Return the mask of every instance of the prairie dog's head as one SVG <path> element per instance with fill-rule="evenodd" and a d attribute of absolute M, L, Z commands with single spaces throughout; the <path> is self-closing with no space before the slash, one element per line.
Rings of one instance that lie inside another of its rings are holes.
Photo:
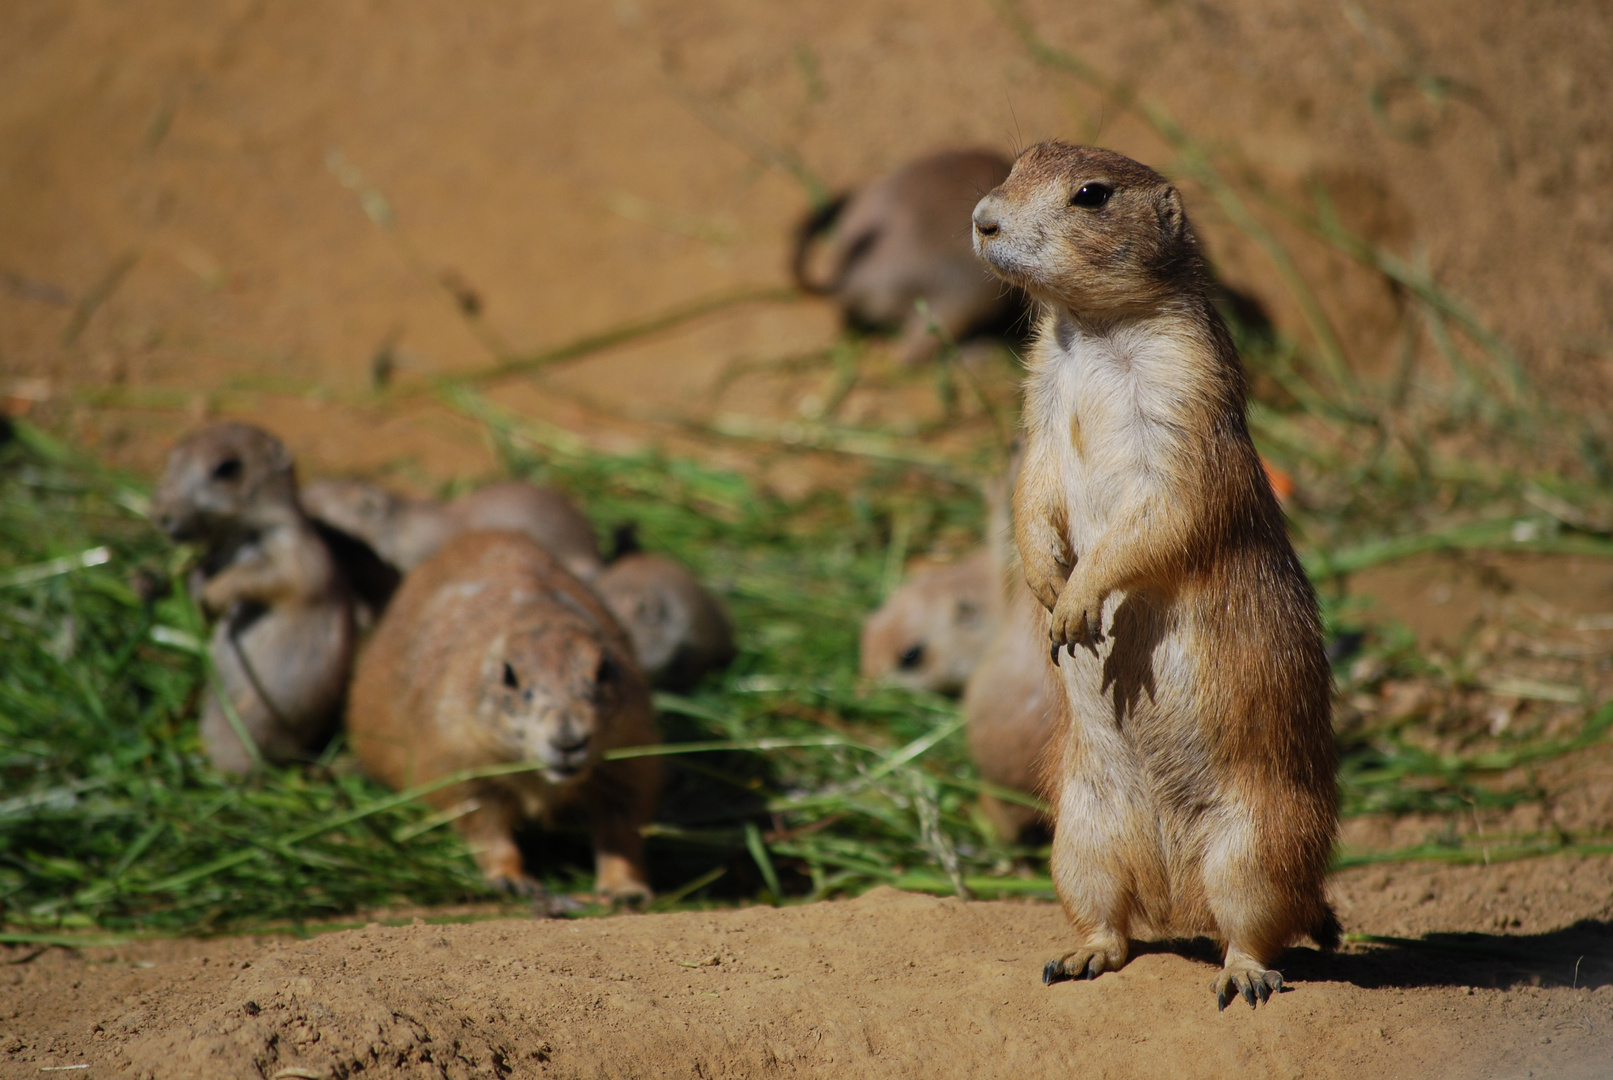
<path fill-rule="evenodd" d="M 1173 296 L 1198 265 L 1197 245 L 1176 189 L 1157 172 L 1114 151 L 1050 142 L 1031 147 L 1020 156 L 1007 179 L 978 202 L 973 213 L 975 250 L 999 276 L 1041 300 L 1089 317 L 1116 316 L 1146 310 Z"/>
<path fill-rule="evenodd" d="M 518 760 L 542 762 L 544 777 L 556 785 L 582 779 L 598 762 L 602 749 L 612 743 L 610 727 L 631 693 L 628 681 L 639 677 L 596 636 L 562 619 L 517 629 L 496 638 L 484 658 L 479 706 L 482 720 L 506 753 Z"/>
<path fill-rule="evenodd" d="M 646 671 L 659 671 L 672 663 L 679 647 L 691 634 L 692 613 L 683 597 L 664 589 L 638 587 L 633 589 L 613 588 L 601 590 L 603 598 L 627 631 L 633 643 L 635 652 Z"/>
<path fill-rule="evenodd" d="M 151 508 L 153 521 L 175 541 L 216 538 L 239 529 L 266 526 L 298 516 L 294 461 L 284 444 L 261 428 L 241 423 L 224 423 L 207 427 L 183 439 L 170 453 Z"/>
<path fill-rule="evenodd" d="M 654 685 L 681 690 L 696 682 L 705 671 L 725 666 L 734 655 L 733 626 L 722 603 L 704 588 L 688 569 L 669 559 L 646 553 L 631 553 L 622 556 L 605 568 L 594 582 L 594 588 L 628 634 L 641 667 Z"/>
<path fill-rule="evenodd" d="M 992 638 L 995 624 L 992 590 L 995 586 L 993 575 L 976 573 L 972 562 L 921 572 L 899 588 L 866 621 L 861 635 L 860 668 L 862 675 L 915 689 L 951 694 L 960 693 Z"/>
<path fill-rule="evenodd" d="M 380 535 L 395 524 L 407 505 L 406 500 L 384 489 L 362 481 L 343 479 L 322 479 L 309 484 L 300 491 L 300 501 L 308 515 L 355 537 L 367 539 Z"/>

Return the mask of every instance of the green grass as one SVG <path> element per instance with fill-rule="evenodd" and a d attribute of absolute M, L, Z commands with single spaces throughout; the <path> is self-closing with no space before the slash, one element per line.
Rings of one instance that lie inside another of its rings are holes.
<path fill-rule="evenodd" d="M 314 920 L 390 903 L 439 904 L 487 895 L 452 829 L 434 826 L 418 803 L 402 801 L 356 775 L 338 746 L 319 765 L 271 770 L 245 783 L 224 779 L 206 767 L 194 727 L 207 669 L 195 646 L 206 632 L 179 585 L 177 556 L 140 514 L 144 493 L 25 428 L 0 450 L 0 584 L 0 604 L 0 920 L 15 933 L 94 927 L 112 930 L 202 931 Z M 965 759 L 955 704 L 940 698 L 860 687 L 855 675 L 856 629 L 884 580 L 892 507 L 930 504 L 925 533 L 979 531 L 980 506 L 961 489 L 894 470 L 875 474 L 848 499 L 825 497 L 788 507 L 758 494 L 742 479 L 659 457 L 535 456 L 508 444 L 511 469 L 548 480 L 573 493 L 602 528 L 633 520 L 647 545 L 684 558 L 724 593 L 742 630 L 740 655 L 724 677 L 688 697 L 660 700 L 667 737 L 704 744 L 697 753 L 668 755 L 672 781 L 651 841 L 656 883 L 664 893 L 709 876 L 722 896 L 824 893 L 922 876 L 939 864 L 980 878 L 1009 853 L 987 842 L 968 813 L 976 785 Z M 554 889 L 581 885 L 587 851 L 573 830 L 549 841 Z M 129 585 L 136 572 L 174 584 L 168 597 L 145 604 Z M 111 558 L 90 567 L 71 557 L 104 545 Z M 830 820 L 829 827 L 802 834 L 800 826 Z"/>
<path fill-rule="evenodd" d="M 180 559 L 141 515 L 144 493 L 25 427 L 0 452 L 0 919 L 12 939 L 77 931 L 210 932 L 328 920 L 369 908 L 489 899 L 457 836 L 408 795 L 389 794 L 358 775 L 337 743 L 317 765 L 268 771 L 245 783 L 221 778 L 206 766 L 194 727 L 207 669 L 195 646 L 206 631 L 178 583 Z M 981 895 L 1051 895 L 1043 851 L 1003 847 L 974 809 L 980 783 L 967 757 L 954 701 L 863 684 L 856 675 L 857 629 L 885 586 L 893 542 L 918 551 L 940 538 L 979 534 L 984 514 L 975 490 L 896 463 L 869 467 L 852 489 L 785 504 L 740 477 L 652 454 L 613 458 L 483 409 L 511 472 L 554 484 L 574 496 L 602 531 L 631 520 L 648 546 L 683 559 L 726 598 L 740 630 L 740 652 L 731 669 L 684 697 L 659 697 L 671 783 L 649 838 L 654 885 L 677 905 L 827 896 L 880 884 Z M 1389 730 L 1346 739 L 1341 773 L 1346 813 L 1456 810 L 1536 797 L 1488 782 L 1511 769 L 1577 750 L 1604 736 L 1613 711 L 1602 709 L 1569 739 L 1522 741 L 1461 756 L 1429 752 Z M 587 848 L 579 829 L 566 828 L 532 843 L 554 890 L 586 888 Z M 137 573 L 175 586 L 155 604 L 142 601 L 129 583 Z M 110 557 L 97 565 L 82 554 L 104 547 Z M 1442 845 L 1439 857 L 1461 857 L 1461 846 Z"/>
<path fill-rule="evenodd" d="M 481 889 L 460 845 L 442 829 L 399 844 L 391 836 L 422 815 L 414 806 L 379 810 L 332 829 L 325 825 L 376 802 L 379 791 L 359 778 L 320 767 L 277 771 L 246 784 L 226 780 L 205 766 L 194 723 L 206 681 L 205 660 L 184 642 L 206 634 L 181 589 L 154 604 L 143 603 L 128 582 L 138 570 L 160 581 L 178 569 L 172 549 L 139 514 L 141 491 L 78 461 L 30 428 L 18 437 L 0 449 L 0 584 L 22 568 L 105 545 L 111 560 L 23 585 L 0 585 L 0 922 L 12 928 L 104 928 L 202 931 L 253 922 L 324 918 L 405 895 L 426 904 L 460 899 Z M 221 855 L 249 851 L 252 857 L 216 874 L 195 874 Z"/>

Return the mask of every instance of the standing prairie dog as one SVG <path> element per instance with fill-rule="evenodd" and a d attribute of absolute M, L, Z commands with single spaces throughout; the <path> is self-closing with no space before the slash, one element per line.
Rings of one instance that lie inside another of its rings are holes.
<path fill-rule="evenodd" d="M 1021 155 L 1007 181 L 980 201 L 973 215 L 977 251 L 997 272 L 1043 304 L 1025 388 L 1025 459 L 1014 493 L 1015 537 L 1029 589 L 1051 614 L 1050 636 L 1062 686 L 1065 732 L 1047 783 L 1056 818 L 1051 873 L 1080 947 L 1045 967 L 1044 980 L 1096 975 L 1125 963 L 1131 935 L 1212 936 L 1225 944 L 1225 962 L 1214 987 L 1221 1008 L 1240 992 L 1252 1006 L 1283 985 L 1272 965 L 1283 948 L 1307 933 L 1323 947 L 1337 945 L 1340 925 L 1324 899 L 1324 879 L 1337 827 L 1329 671 L 1314 598 L 1246 428 L 1244 374 L 1229 335 L 1208 299 L 1203 260 L 1177 191 L 1153 170 L 1106 150 L 1044 142 Z"/>
<path fill-rule="evenodd" d="M 940 344 L 932 324 L 956 341 L 973 332 L 1006 326 L 1023 309 L 1023 296 L 994 279 L 972 255 L 969 214 L 976 200 L 1007 177 L 1011 163 L 994 151 L 953 149 L 920 158 L 811 214 L 799 227 L 791 265 L 795 279 L 805 291 L 834 297 L 851 324 L 899 330 L 898 350 L 905 363 L 919 363 L 933 356 Z M 832 227 L 835 235 L 820 258 L 813 259 L 815 238 Z M 815 276 L 809 263 L 826 263 Z"/>
<path fill-rule="evenodd" d="M 595 854 L 598 892 L 617 900 L 649 897 L 639 830 L 653 814 L 661 783 L 660 763 L 652 756 L 604 762 L 606 750 L 656 743 L 649 693 L 624 633 L 593 592 L 527 536 L 513 532 L 469 532 L 454 538 L 406 577 L 357 662 L 347 715 L 351 742 L 367 774 L 397 790 L 417 786 L 469 769 L 530 762 L 535 770 L 455 784 L 425 796 L 437 808 L 461 811 L 456 820 L 488 881 L 519 892 L 536 893 L 539 888 L 524 867 L 512 833 L 521 820 L 551 821 L 558 810 L 577 802 L 587 811 Z"/>
<path fill-rule="evenodd" d="M 175 541 L 196 541 L 205 548 L 199 602 L 207 613 L 218 616 L 208 647 L 221 686 L 206 698 L 199 729 L 212 764 L 223 772 L 247 773 L 257 756 L 276 764 L 298 760 L 326 739 L 336 723 L 352 660 L 354 633 L 351 599 L 330 553 L 299 506 L 292 458 L 283 443 L 260 429 L 239 422 L 209 426 L 183 440 L 171 452 L 152 505 L 152 519 Z M 226 696 L 243 730 L 238 731 L 218 694 Z"/>
<path fill-rule="evenodd" d="M 403 573 L 423 563 L 454 535 L 470 530 L 511 530 L 526 534 L 549 551 L 568 571 L 587 581 L 597 574 L 602 564 L 592 526 L 563 496 L 552 490 L 521 481 L 497 482 L 444 503 L 406 498 L 357 480 L 322 480 L 309 484 L 302 493 L 302 503 L 310 516 L 369 545 L 380 558 Z"/>
<path fill-rule="evenodd" d="M 957 694 L 963 689 L 995 633 L 1002 606 L 1002 585 L 997 563 L 989 547 L 982 547 L 957 562 L 919 571 L 895 590 L 865 622 L 860 639 L 860 674 L 901 686 L 945 694 Z"/>
<path fill-rule="evenodd" d="M 732 622 L 721 602 L 704 588 L 687 568 L 666 558 L 636 551 L 620 555 L 593 579 L 593 587 L 629 635 L 637 659 L 653 686 L 676 690 L 689 688 L 708 671 L 722 668 L 733 658 L 735 647 Z"/>

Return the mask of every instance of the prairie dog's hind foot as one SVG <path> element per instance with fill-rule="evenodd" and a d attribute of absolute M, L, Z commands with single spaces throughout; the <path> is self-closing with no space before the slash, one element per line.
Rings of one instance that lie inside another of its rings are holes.
<path fill-rule="evenodd" d="M 1043 967 L 1042 980 L 1045 986 L 1061 981 L 1077 979 L 1094 979 L 1103 972 L 1118 970 L 1125 963 L 1127 956 L 1126 944 L 1122 939 L 1119 943 L 1092 941 L 1059 959 L 1049 960 Z"/>
<path fill-rule="evenodd" d="M 1282 992 L 1284 983 L 1281 973 L 1272 969 L 1265 969 L 1253 961 L 1235 961 L 1230 957 L 1213 984 L 1219 1011 L 1223 1011 L 1235 997 L 1241 995 L 1251 1008 L 1268 1000 L 1271 995 Z"/>
<path fill-rule="evenodd" d="M 487 884 L 496 891 L 521 900 L 531 901 L 536 904 L 547 900 L 548 894 L 546 887 L 539 881 L 519 871 L 513 876 L 502 873 L 486 877 Z"/>

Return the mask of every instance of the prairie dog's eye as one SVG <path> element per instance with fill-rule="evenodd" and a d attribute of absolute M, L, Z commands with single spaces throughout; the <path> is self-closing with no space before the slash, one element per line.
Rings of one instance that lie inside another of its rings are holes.
<path fill-rule="evenodd" d="M 509 689 L 516 690 L 520 688 L 519 681 L 513 667 L 506 661 L 503 666 L 503 685 Z"/>
<path fill-rule="evenodd" d="M 212 475 L 213 479 L 223 481 L 232 481 L 239 478 L 243 470 L 242 462 L 239 458 L 231 457 L 219 463 L 214 469 Z"/>
<path fill-rule="evenodd" d="M 899 668 L 903 670 L 914 670 L 922 665 L 925 652 L 923 642 L 911 646 L 901 653 L 898 659 Z"/>
<path fill-rule="evenodd" d="M 1097 208 L 1103 206 L 1109 199 L 1112 194 L 1113 189 L 1107 185 L 1099 183 L 1091 182 L 1082 185 L 1070 200 L 1070 205 L 1085 208 Z"/>

